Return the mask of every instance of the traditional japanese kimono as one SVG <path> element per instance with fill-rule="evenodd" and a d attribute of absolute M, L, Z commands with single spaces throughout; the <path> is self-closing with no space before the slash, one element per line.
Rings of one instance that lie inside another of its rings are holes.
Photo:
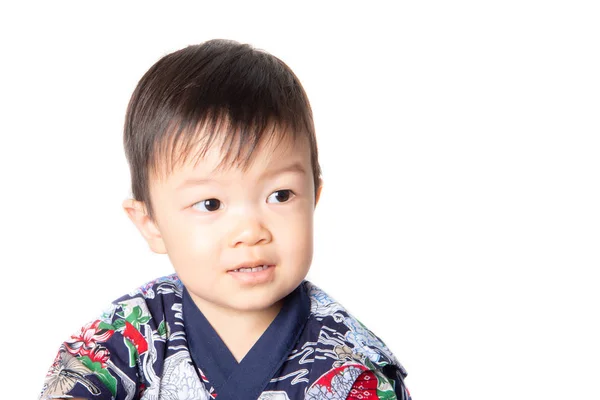
<path fill-rule="evenodd" d="M 176 274 L 155 280 L 119 299 L 97 320 L 90 323 L 64 343 L 47 375 L 40 399 L 71 398 L 131 400 L 136 399 L 152 400 L 259 399 L 411 399 L 403 383 L 406 372 L 384 343 L 324 292 L 308 281 L 303 282 L 286 298 L 279 314 L 239 364 L 190 297 Z"/>

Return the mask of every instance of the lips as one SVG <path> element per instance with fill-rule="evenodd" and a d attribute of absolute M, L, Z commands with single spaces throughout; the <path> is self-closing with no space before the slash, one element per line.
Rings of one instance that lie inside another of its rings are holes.
<path fill-rule="evenodd" d="M 241 288 L 255 288 L 260 285 L 267 285 L 273 282 L 276 277 L 276 265 L 271 262 L 260 259 L 250 262 L 242 263 L 227 272 L 227 275 Z"/>

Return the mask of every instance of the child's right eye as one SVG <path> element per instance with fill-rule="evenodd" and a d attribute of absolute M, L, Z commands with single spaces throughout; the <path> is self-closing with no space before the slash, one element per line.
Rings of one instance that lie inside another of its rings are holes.
<path fill-rule="evenodd" d="M 214 199 L 209 199 L 203 200 L 192 205 L 193 208 L 202 211 L 210 212 L 218 210 L 220 208 L 221 204 L 220 200 L 216 199 L 212 198 Z"/>

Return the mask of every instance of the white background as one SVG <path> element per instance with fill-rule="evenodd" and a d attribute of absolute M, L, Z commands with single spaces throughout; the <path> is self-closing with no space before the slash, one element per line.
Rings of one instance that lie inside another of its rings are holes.
<path fill-rule="evenodd" d="M 160 57 L 179 48 L 213 38 L 227 38 L 250 43 L 283 59 L 300 76 L 314 108 L 325 186 L 316 213 L 316 253 L 309 278 L 339 300 L 387 343 L 409 371 L 407 383 L 415 399 L 600 399 L 600 349 L 598 269 L 600 260 L 600 13 L 595 1 L 427 1 L 371 4 L 250 2 L 241 4 L 121 2 L 18 2 L 0 8 L 1 72 L 0 202 L 2 217 L 0 264 L 2 269 L 1 398 L 35 399 L 59 344 L 114 299 L 152 278 L 172 272 L 167 256 L 153 255 L 120 206 L 129 193 L 129 173 L 122 147 L 122 128 L 126 105 L 139 78 Z"/>

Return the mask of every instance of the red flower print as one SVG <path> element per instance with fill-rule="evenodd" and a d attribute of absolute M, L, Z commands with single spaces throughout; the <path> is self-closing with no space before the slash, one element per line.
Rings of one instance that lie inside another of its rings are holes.
<path fill-rule="evenodd" d="M 96 346 L 100 342 L 105 342 L 113 335 L 114 330 L 99 328 L 101 321 L 97 320 L 84 326 L 78 335 L 72 335 L 70 340 L 65 342 L 67 351 L 73 355 L 88 355 Z"/>
<path fill-rule="evenodd" d="M 94 349 L 86 354 L 81 354 L 82 356 L 87 355 L 90 359 L 93 362 L 97 362 L 101 363 L 101 368 L 106 368 L 106 364 L 108 361 L 110 357 L 110 353 L 109 353 L 108 349 L 102 346 L 96 346 Z"/>

